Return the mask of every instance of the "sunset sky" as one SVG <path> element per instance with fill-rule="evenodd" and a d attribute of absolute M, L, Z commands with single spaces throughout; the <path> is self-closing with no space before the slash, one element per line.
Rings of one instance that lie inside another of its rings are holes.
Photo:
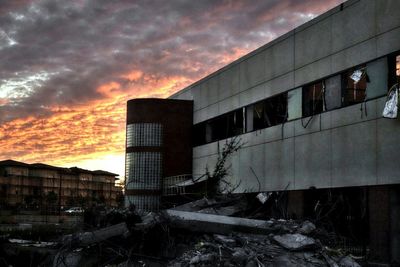
<path fill-rule="evenodd" d="M 11 159 L 32 163 L 39 162 L 60 166 L 76 166 L 93 170 L 100 169 L 117 173 L 123 176 L 124 166 L 125 123 L 126 103 L 128 99 L 142 97 L 166 97 L 288 31 L 339 4 L 343 0 L 220 0 L 178 1 L 88 0 L 52 0 L 38 1 L 0 0 L 0 160 Z"/>

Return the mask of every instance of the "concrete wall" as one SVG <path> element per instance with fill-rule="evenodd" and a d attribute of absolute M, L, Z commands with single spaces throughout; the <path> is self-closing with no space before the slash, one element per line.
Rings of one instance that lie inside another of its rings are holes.
<path fill-rule="evenodd" d="M 371 1 L 367 0 L 350 0 L 258 49 L 203 79 L 175 94 L 170 98 L 194 100 L 194 124 L 287 90 L 292 89 L 388 54 L 400 50 L 400 17 L 398 13 L 400 1 L 394 0 Z M 400 145 L 396 138 L 400 134 L 400 121 L 382 119 L 381 114 L 385 98 L 367 101 L 368 116 L 362 116 L 359 104 L 315 116 L 307 129 L 303 128 L 300 120 L 246 134 L 240 136 L 246 144 L 231 160 L 233 182 L 242 181 L 239 191 L 298 189 L 348 186 L 400 183 L 400 168 L 394 159 L 400 156 Z M 225 141 L 221 141 L 194 148 L 193 153 L 193 174 L 203 173 L 206 166 L 212 167 L 217 157 L 218 147 L 222 147 Z M 259 184 L 250 168 L 250 166 L 261 180 Z"/>
<path fill-rule="evenodd" d="M 398 140 L 400 133 L 400 121 L 381 118 L 385 97 L 367 102 L 368 116 L 361 117 L 360 104 L 314 116 L 308 127 L 304 129 L 301 124 L 301 120 L 296 120 L 280 125 L 240 135 L 242 141 L 244 145 L 226 164 L 232 166 L 230 171 L 234 185 L 242 180 L 237 192 L 248 191 L 246 192 L 303 189 L 312 187 L 321 188 L 400 183 L 400 166 L 395 159 L 400 157 L 400 144 Z M 227 140 L 193 148 L 194 174 L 204 173 L 205 167 L 212 168 L 217 158 L 218 146 L 221 150 Z M 260 187 L 253 171 L 260 180 Z M 304 122 L 309 119 L 305 117 Z"/>

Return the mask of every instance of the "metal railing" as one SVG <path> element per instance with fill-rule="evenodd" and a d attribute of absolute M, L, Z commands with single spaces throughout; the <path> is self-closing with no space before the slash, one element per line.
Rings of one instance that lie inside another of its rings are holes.
<path fill-rule="evenodd" d="M 182 175 L 172 176 L 168 177 L 164 177 L 163 180 L 162 192 L 164 196 L 173 195 L 179 195 L 186 194 L 185 187 L 180 185 L 179 184 L 189 180 L 192 180 L 192 175 L 190 174 L 184 174 Z"/>

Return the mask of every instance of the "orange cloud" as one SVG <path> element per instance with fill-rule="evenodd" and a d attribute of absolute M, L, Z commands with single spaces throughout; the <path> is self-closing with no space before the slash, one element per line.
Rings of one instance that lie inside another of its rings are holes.
<path fill-rule="evenodd" d="M 109 82 L 111 83 L 104 84 L 97 88 L 97 92 L 98 92 L 104 95 L 104 96 L 111 97 L 118 94 L 119 93 L 118 90 L 121 87 L 120 84 L 119 84 L 115 82 Z"/>
<path fill-rule="evenodd" d="M 231 48 L 233 53 L 227 53 L 222 55 L 220 60 L 219 62 L 223 65 L 229 64 L 229 63 L 233 61 L 250 52 L 250 49 L 238 48 L 240 47 Z"/>
<path fill-rule="evenodd" d="M 130 81 L 134 81 L 138 80 L 143 76 L 143 72 L 139 70 L 136 70 L 132 71 L 128 73 L 121 75 L 121 77 L 129 80 Z"/>
<path fill-rule="evenodd" d="M 8 122 L 0 126 L 0 146 L 2 151 L 0 160 L 10 158 L 30 163 L 39 162 L 61 166 L 77 166 L 95 169 L 100 168 L 124 175 L 123 165 L 125 145 L 126 101 L 132 98 L 141 97 L 166 97 L 193 81 L 182 76 L 166 77 L 157 77 L 153 75 L 143 75 L 144 83 L 139 89 L 136 84 L 128 88 L 122 88 L 121 84 L 115 81 L 104 84 L 97 88 L 98 92 L 104 95 L 103 99 L 89 102 L 81 105 L 69 106 L 52 106 L 47 108 L 53 115 L 38 117 L 32 116 Z M 139 72 L 131 72 L 129 78 L 139 78 Z M 104 162 L 109 162 L 108 166 Z M 111 156 L 112 161 L 108 160 Z"/>
<path fill-rule="evenodd" d="M 124 129 L 124 122 L 125 106 L 110 100 L 96 102 L 98 103 L 88 103 L 88 105 L 73 108 L 65 109 L 55 107 L 53 115 L 49 117 L 31 117 L 24 119 L 20 119 L 9 122 L 0 126 L 0 147 L 2 147 L 2 157 L 15 159 L 28 162 L 43 162 L 57 165 L 62 164 L 66 161 L 71 162 L 78 162 L 83 160 L 94 159 L 100 155 L 111 153 L 122 153 L 124 149 L 125 136 Z"/>

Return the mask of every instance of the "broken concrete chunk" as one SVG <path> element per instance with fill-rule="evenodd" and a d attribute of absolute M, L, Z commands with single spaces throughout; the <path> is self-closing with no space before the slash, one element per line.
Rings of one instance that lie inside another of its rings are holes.
<path fill-rule="evenodd" d="M 267 221 L 233 217 L 224 216 L 218 215 L 204 214 L 192 212 L 188 212 L 172 210 L 165 210 L 165 217 L 169 219 L 171 227 L 186 229 L 190 231 L 197 232 L 209 233 L 228 234 L 233 231 L 237 231 L 255 233 L 270 233 L 272 229 Z"/>
<path fill-rule="evenodd" d="M 174 210 L 187 211 L 191 212 L 198 211 L 205 208 L 217 203 L 216 201 L 212 199 L 210 200 L 206 198 L 203 198 L 198 200 L 181 205 L 174 208 L 173 208 Z"/>
<path fill-rule="evenodd" d="M 361 267 L 357 262 L 350 257 L 348 256 L 344 257 L 339 261 L 339 266 L 342 267 Z"/>
<path fill-rule="evenodd" d="M 232 238 L 222 235 L 215 234 L 214 237 L 214 239 L 218 242 L 222 244 L 225 244 L 229 246 L 232 246 L 236 245 L 236 240 Z"/>
<path fill-rule="evenodd" d="M 293 267 L 302 266 L 297 262 L 292 262 L 289 256 L 290 255 L 282 255 L 274 259 L 273 264 L 273 266 L 280 267 Z"/>
<path fill-rule="evenodd" d="M 266 192 L 257 194 L 256 198 L 263 204 L 266 204 L 264 203 L 268 200 L 272 193 L 264 193 Z"/>
<path fill-rule="evenodd" d="M 212 262 L 218 257 L 213 253 L 207 253 L 209 254 L 198 255 L 192 258 L 190 262 L 190 264 L 195 264 L 208 262 Z"/>
<path fill-rule="evenodd" d="M 257 261 L 256 261 L 252 259 L 250 260 L 249 260 L 245 266 L 248 267 L 258 267 L 260 266 Z"/>
<path fill-rule="evenodd" d="M 298 231 L 299 233 L 307 235 L 313 232 L 316 228 L 316 226 L 312 223 L 308 221 L 307 221 L 303 222 L 303 223 Z"/>
<path fill-rule="evenodd" d="M 242 266 L 248 259 L 248 255 L 244 249 L 240 248 L 236 248 L 235 247 L 234 252 L 232 255 L 232 261 Z"/>
<path fill-rule="evenodd" d="M 122 236 L 128 232 L 129 232 L 126 223 L 121 223 L 115 225 L 103 228 L 95 231 L 76 234 L 72 234 L 66 235 L 62 238 L 62 242 L 71 244 L 73 246 L 86 246 L 95 243 L 101 242 L 112 237 L 118 236 Z"/>
<path fill-rule="evenodd" d="M 243 206 L 242 208 L 241 205 L 236 205 L 238 206 L 219 207 L 211 207 L 202 209 L 196 212 L 210 214 L 220 215 L 227 216 L 231 216 L 243 210 Z"/>
<path fill-rule="evenodd" d="M 58 253 L 56 255 L 53 262 L 53 267 L 76 267 L 80 265 L 80 262 L 82 258 L 82 254 L 80 250 L 76 250 L 71 252 L 65 251 L 61 251 Z"/>
<path fill-rule="evenodd" d="M 301 234 L 286 234 L 284 235 L 278 235 L 273 237 L 273 240 L 279 244 L 281 246 L 291 251 L 299 251 L 315 247 L 316 243 L 314 239 L 303 235 Z"/>
<path fill-rule="evenodd" d="M 328 266 L 333 267 L 339 267 L 339 265 L 331 258 L 324 252 L 322 250 L 321 254 L 325 260 L 328 265 Z"/>

